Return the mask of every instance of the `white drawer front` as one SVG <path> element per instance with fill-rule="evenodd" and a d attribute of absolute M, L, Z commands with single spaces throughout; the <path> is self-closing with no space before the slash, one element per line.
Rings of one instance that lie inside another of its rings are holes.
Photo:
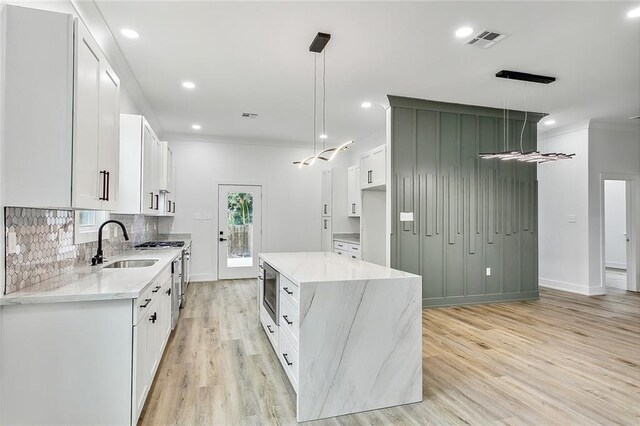
<path fill-rule="evenodd" d="M 360 253 L 360 245 L 354 244 L 349 244 L 348 247 L 348 251 L 352 252 L 353 253 Z"/>
<path fill-rule="evenodd" d="M 298 312 L 298 307 L 293 305 L 287 298 L 282 298 L 280 302 L 280 313 L 279 324 L 281 329 L 289 333 L 297 347 L 298 338 L 299 334 L 299 325 L 298 321 L 299 317 Z"/>
<path fill-rule="evenodd" d="M 279 341 L 279 327 L 277 327 L 270 316 L 263 307 L 260 307 L 260 321 L 264 330 L 268 337 L 273 347 L 276 352 L 278 351 Z"/>
<path fill-rule="evenodd" d="M 334 241 L 334 248 L 337 249 L 344 250 L 342 251 L 347 250 L 348 244 L 344 242 L 338 241 Z"/>
<path fill-rule="evenodd" d="M 358 252 L 347 252 L 346 254 L 349 258 L 354 259 L 361 259 L 361 254 Z"/>
<path fill-rule="evenodd" d="M 281 333 L 279 350 L 277 352 L 284 369 L 294 389 L 298 392 L 298 352 L 296 347 L 290 340 L 285 333 Z"/>
<path fill-rule="evenodd" d="M 299 304 L 299 287 L 288 279 L 282 275 L 280 275 L 280 291 L 281 299 L 287 299 L 296 306 L 300 305 Z"/>
<path fill-rule="evenodd" d="M 334 253 L 339 255 L 342 256 L 346 256 L 347 254 L 347 252 L 339 249 L 334 249 Z"/>

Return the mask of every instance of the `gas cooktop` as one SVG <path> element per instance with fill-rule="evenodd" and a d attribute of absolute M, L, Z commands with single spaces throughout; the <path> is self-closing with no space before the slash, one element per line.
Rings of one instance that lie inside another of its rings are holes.
<path fill-rule="evenodd" d="M 176 248 L 184 246 L 184 241 L 149 241 L 136 245 L 135 248 Z"/>

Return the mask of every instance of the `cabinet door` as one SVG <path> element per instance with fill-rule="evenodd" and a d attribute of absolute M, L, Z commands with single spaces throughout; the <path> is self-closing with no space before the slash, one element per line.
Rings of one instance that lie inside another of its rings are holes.
<path fill-rule="evenodd" d="M 134 328 L 134 345 L 135 351 L 133 371 L 134 379 L 134 408 L 135 406 L 134 420 L 131 424 L 136 424 L 141 411 L 144 405 L 146 395 L 150 385 L 148 375 L 149 369 L 147 365 L 147 351 L 148 335 L 150 323 L 147 321 L 146 316 Z"/>
<path fill-rule="evenodd" d="M 370 153 L 366 153 L 361 159 L 360 164 L 360 180 L 361 188 L 367 188 L 371 183 L 372 162 L 372 158 Z"/>
<path fill-rule="evenodd" d="M 86 29 L 81 23 L 77 23 L 76 40 L 76 73 L 74 91 L 75 100 L 74 109 L 73 164 L 73 206 L 78 208 L 97 209 L 101 207 L 102 188 L 98 163 L 100 100 L 101 52 Z"/>
<path fill-rule="evenodd" d="M 162 356 L 162 351 L 168 339 L 171 329 L 171 312 L 172 308 L 171 303 L 172 298 L 171 295 L 172 278 L 166 281 L 162 288 L 159 301 L 161 305 L 160 310 L 161 315 L 159 317 L 160 326 L 161 332 L 160 331 L 161 339 L 159 360 Z"/>
<path fill-rule="evenodd" d="M 120 86 L 119 79 L 110 67 L 104 61 L 102 65 L 100 84 L 100 106 L 99 129 L 99 147 L 98 151 L 99 171 L 102 175 L 99 184 L 103 191 L 102 210 L 113 210 L 117 209 L 119 174 L 119 96 Z"/>
<path fill-rule="evenodd" d="M 332 238 L 333 240 L 331 221 L 331 217 L 323 217 L 321 220 L 321 251 L 326 252 L 332 251 Z"/>
<path fill-rule="evenodd" d="M 371 179 L 373 186 L 386 185 L 386 146 L 383 145 L 372 152 L 372 170 L 373 170 Z"/>
<path fill-rule="evenodd" d="M 325 170 L 322 174 L 322 196 L 321 213 L 323 217 L 331 217 L 331 212 L 332 182 L 332 170 Z"/>
<path fill-rule="evenodd" d="M 353 182 L 354 186 L 353 192 L 354 190 L 355 208 L 355 216 L 360 218 L 361 213 L 362 203 L 361 186 L 360 175 L 361 171 L 360 166 L 356 166 L 355 169 L 354 178 Z"/>
<path fill-rule="evenodd" d="M 143 158 L 142 163 L 143 163 L 142 178 L 141 210 L 143 214 L 154 215 L 156 211 L 155 209 L 156 203 L 156 191 L 154 187 L 155 165 L 154 157 L 155 153 L 155 136 L 149 125 L 145 122 L 143 128 L 143 150 L 142 154 Z"/>

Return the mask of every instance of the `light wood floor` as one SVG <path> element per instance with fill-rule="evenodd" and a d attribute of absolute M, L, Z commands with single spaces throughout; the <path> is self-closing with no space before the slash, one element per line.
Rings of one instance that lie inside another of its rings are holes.
<path fill-rule="evenodd" d="M 449 424 L 640 424 L 640 294 L 620 291 L 606 296 L 590 297 L 543 289 L 540 301 L 425 310 L 423 314 L 423 369 L 424 399 L 422 403 L 346 416 L 310 423 L 326 425 Z M 251 280 L 191 284 L 189 291 L 189 300 L 169 343 L 140 421 L 144 425 L 246 425 L 295 424 L 295 398 L 265 335 L 256 323 L 256 282 Z"/>

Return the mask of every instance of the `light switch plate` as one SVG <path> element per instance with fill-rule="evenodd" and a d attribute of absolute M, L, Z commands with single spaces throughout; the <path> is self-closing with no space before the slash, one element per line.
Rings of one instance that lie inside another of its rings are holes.
<path fill-rule="evenodd" d="M 403 222 L 411 222 L 415 219 L 414 218 L 413 212 L 400 212 L 400 221 Z"/>
<path fill-rule="evenodd" d="M 569 215 L 568 218 L 569 223 L 576 223 L 577 220 L 576 215 Z"/>
<path fill-rule="evenodd" d="M 488 267 L 486 269 L 486 276 L 490 276 L 491 274 L 491 269 L 492 268 Z"/>

